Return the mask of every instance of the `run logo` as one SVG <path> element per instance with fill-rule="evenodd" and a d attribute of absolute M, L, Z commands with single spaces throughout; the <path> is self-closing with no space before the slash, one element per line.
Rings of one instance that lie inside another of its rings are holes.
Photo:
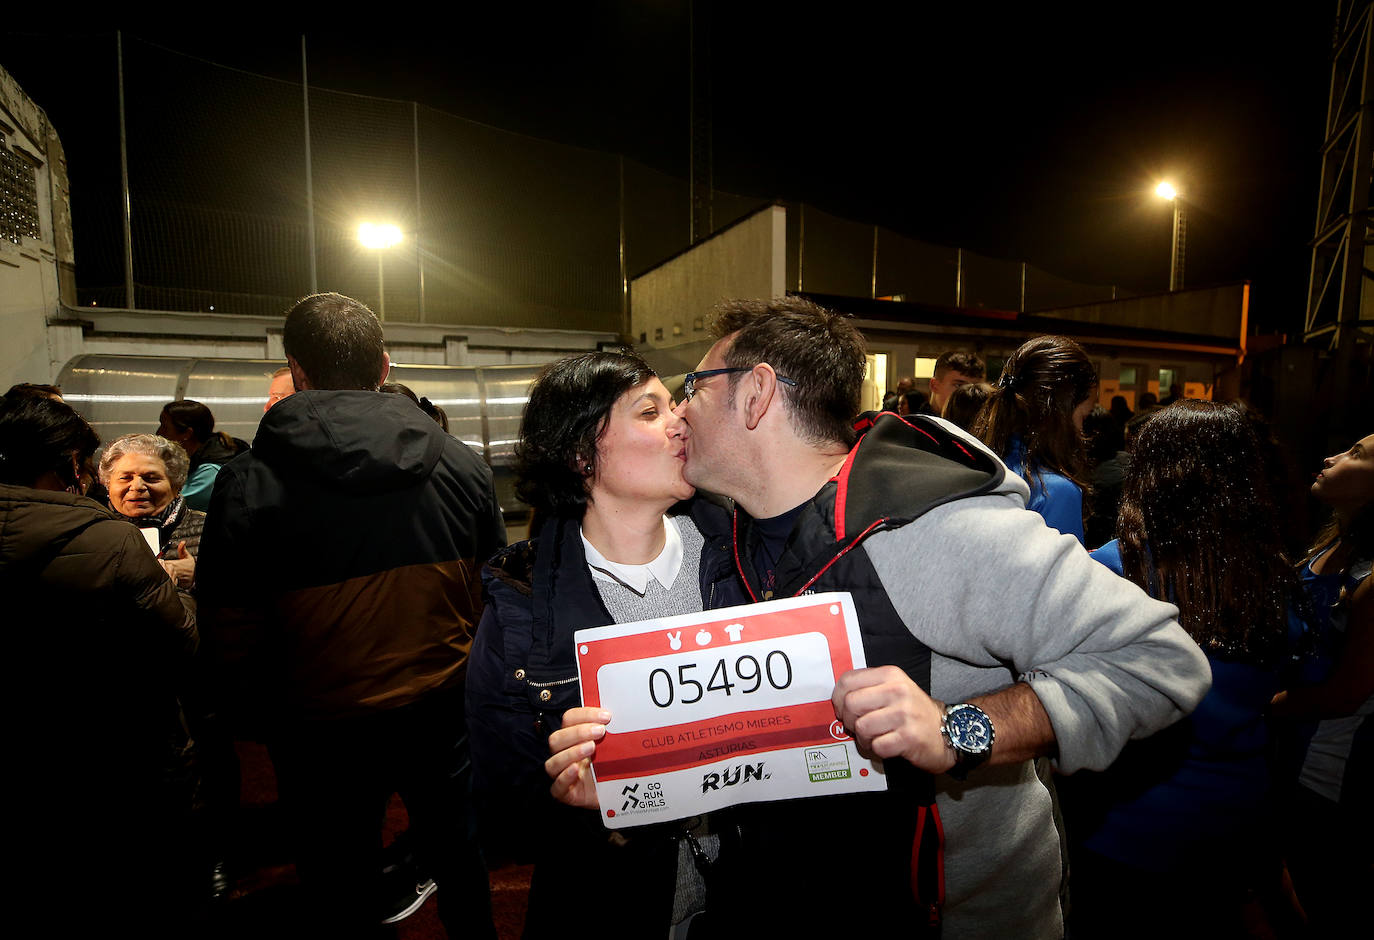
<path fill-rule="evenodd" d="M 764 772 L 765 762 L 760 762 L 756 764 L 744 764 L 731 767 L 720 773 L 710 772 L 703 775 L 702 784 L 702 792 L 744 784 L 752 780 L 762 780 L 769 779 L 771 775 Z"/>

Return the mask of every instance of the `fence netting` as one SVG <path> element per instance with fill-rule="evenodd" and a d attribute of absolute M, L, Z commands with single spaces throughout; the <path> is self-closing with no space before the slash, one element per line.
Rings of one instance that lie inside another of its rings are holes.
<path fill-rule="evenodd" d="M 123 58 L 135 298 L 136 308 L 278 315 L 311 289 L 336 290 L 362 299 L 390 321 L 563 327 L 615 331 L 626 328 L 622 274 L 630 279 L 691 245 L 688 180 L 618 156 L 507 132 L 417 104 L 310 87 L 307 97 L 301 84 L 218 65 L 125 34 Z M 787 288 L 855 296 L 892 296 L 939 305 L 1033 310 L 1108 299 L 1112 288 L 1075 284 L 1029 266 L 925 242 L 798 204 L 788 204 Z M 73 199 L 101 205 L 99 214 L 75 205 L 78 298 L 82 305 L 125 307 L 122 225 L 112 207 L 120 202 L 117 147 L 112 143 L 103 152 L 113 167 L 73 169 L 93 184 L 74 189 Z M 114 37 L 81 37 L 97 94 L 116 112 Z M 717 190 L 712 197 L 711 221 L 717 231 L 771 201 Z M 386 249 L 366 248 L 357 237 L 360 222 L 394 224 L 403 232 L 400 244 Z"/>

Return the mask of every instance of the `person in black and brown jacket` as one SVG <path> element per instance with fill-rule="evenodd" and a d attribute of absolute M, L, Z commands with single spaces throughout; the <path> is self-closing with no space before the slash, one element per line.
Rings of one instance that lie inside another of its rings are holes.
<path fill-rule="evenodd" d="M 487 876 L 469 835 L 463 701 L 466 658 L 481 609 L 479 566 L 506 541 L 489 469 L 478 456 L 401 397 L 376 392 L 390 369 L 379 323 L 368 307 L 339 294 L 318 294 L 303 299 L 286 316 L 283 339 L 297 392 L 265 413 L 250 454 L 223 467 L 216 481 L 201 546 L 198 582 L 207 638 L 225 672 L 234 711 L 270 746 L 281 796 L 298 829 L 298 869 L 321 923 L 342 934 L 372 928 L 380 898 L 378 856 L 385 799 L 394 790 L 405 800 L 417 857 L 439 885 L 440 916 L 451 935 L 492 936 Z"/>

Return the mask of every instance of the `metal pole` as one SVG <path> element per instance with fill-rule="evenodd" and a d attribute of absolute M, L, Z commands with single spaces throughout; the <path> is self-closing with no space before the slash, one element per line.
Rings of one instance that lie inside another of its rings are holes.
<path fill-rule="evenodd" d="M 379 299 L 379 320 L 385 321 L 386 317 L 385 310 L 384 269 L 383 265 L 384 257 L 384 249 L 378 249 L 378 277 Z"/>
<path fill-rule="evenodd" d="M 689 245 L 694 245 L 696 240 L 695 167 L 695 140 L 694 127 L 695 105 L 695 57 L 694 4 L 693 0 L 688 0 L 689 26 L 689 132 L 688 136 L 689 154 Z"/>
<path fill-rule="evenodd" d="M 418 103 L 413 101 L 413 130 L 415 165 L 416 216 L 415 233 L 415 246 L 417 261 L 419 298 L 419 322 L 424 323 L 426 319 L 425 314 L 425 292 L 423 258 L 420 241 L 421 221 L 421 206 L 419 132 L 418 127 Z"/>
<path fill-rule="evenodd" d="M 122 57 L 122 33 L 116 30 L 119 133 L 124 236 L 126 309 L 135 309 L 136 304 L 133 269 L 131 223 L 131 203 L 128 168 L 125 105 Z"/>
<path fill-rule="evenodd" d="M 956 291 L 955 306 L 961 306 L 963 298 L 962 269 L 962 248 L 956 248 Z"/>
<path fill-rule="evenodd" d="M 804 234 L 804 203 L 799 203 L 799 223 L 798 246 L 798 270 L 797 291 L 802 292 L 803 286 Z"/>
<path fill-rule="evenodd" d="M 872 263 L 871 284 L 871 299 L 876 299 L 876 284 L 878 265 L 878 254 L 879 226 L 875 225 L 873 235 Z"/>
<path fill-rule="evenodd" d="M 303 100 L 304 113 L 305 174 L 307 229 L 307 236 L 310 276 L 310 291 L 312 295 L 318 292 L 313 194 L 313 177 L 310 136 L 308 83 L 306 47 L 306 38 L 304 33 L 301 38 Z"/>
<path fill-rule="evenodd" d="M 1178 211 L 1178 220 L 1176 232 L 1177 250 L 1177 289 L 1182 290 L 1186 285 L 1186 253 L 1187 231 L 1186 208 L 1180 204 Z"/>
<path fill-rule="evenodd" d="M 632 338 L 629 304 L 626 262 L 625 194 L 625 167 L 623 155 L 618 155 L 618 245 L 622 324 L 623 333 Z"/>
<path fill-rule="evenodd" d="M 1019 308 L 1019 312 L 1024 313 L 1026 308 L 1027 263 L 1023 261 L 1021 265 L 1020 303 Z"/>
<path fill-rule="evenodd" d="M 1173 202 L 1173 216 L 1169 291 L 1173 292 L 1179 288 L 1178 279 L 1178 257 L 1181 209 L 1179 200 L 1176 196 Z"/>

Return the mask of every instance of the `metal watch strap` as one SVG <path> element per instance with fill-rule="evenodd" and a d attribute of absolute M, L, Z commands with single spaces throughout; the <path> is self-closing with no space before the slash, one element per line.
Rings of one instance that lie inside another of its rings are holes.
<path fill-rule="evenodd" d="M 991 743 L 987 749 L 977 752 L 969 752 L 955 745 L 948 727 L 949 712 L 954 708 L 965 706 L 977 709 L 991 725 L 991 720 L 981 708 L 963 703 L 946 704 L 942 714 L 941 733 L 947 746 L 955 752 L 955 765 L 945 772 L 952 778 L 962 781 L 966 779 L 969 773 L 986 762 L 990 755 Z"/>

